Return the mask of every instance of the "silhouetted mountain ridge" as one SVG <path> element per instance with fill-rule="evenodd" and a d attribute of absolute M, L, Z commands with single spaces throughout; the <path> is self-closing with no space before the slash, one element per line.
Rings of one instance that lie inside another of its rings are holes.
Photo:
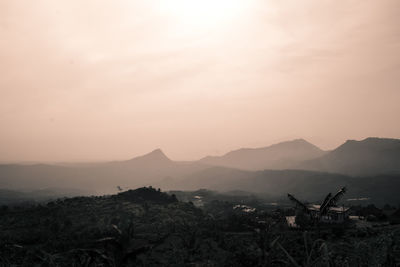
<path fill-rule="evenodd" d="M 303 163 L 297 166 L 303 169 L 324 171 L 347 174 L 350 175 L 374 175 L 386 173 L 400 173 L 400 139 L 378 138 L 373 137 L 359 141 L 353 140 L 349 140 L 334 150 L 319 158 L 303 162 Z"/>
<path fill-rule="evenodd" d="M 116 191 L 117 186 L 124 188 L 133 188 L 152 185 L 166 189 L 186 189 L 211 188 L 231 190 L 241 190 L 245 188 L 267 192 L 276 190 L 268 183 L 278 183 L 285 173 L 282 169 L 291 169 L 293 176 L 300 175 L 305 172 L 304 181 L 305 185 L 321 181 L 338 186 L 334 178 L 324 181 L 323 177 L 341 177 L 345 175 L 347 180 L 354 176 L 377 176 L 381 174 L 391 174 L 399 178 L 400 168 L 400 140 L 396 139 L 368 138 L 361 141 L 348 141 L 333 151 L 326 152 L 302 139 L 285 142 L 263 148 L 247 149 L 241 149 L 230 152 L 220 157 L 209 157 L 199 161 L 185 162 L 180 162 L 169 159 L 162 150 L 157 149 L 149 153 L 129 160 L 83 165 L 50 165 L 44 164 L 28 165 L 8 164 L 0 165 L 0 188 L 14 190 L 29 191 L 52 187 L 65 188 L 76 188 L 82 190 L 96 191 L 98 193 L 111 193 Z M 282 190 L 290 189 L 292 185 L 296 186 L 299 180 L 288 180 L 286 184 L 282 184 Z M 259 172 L 267 169 L 277 170 L 268 174 L 271 179 L 263 180 Z M 316 172 L 320 178 L 314 180 L 309 177 L 315 177 Z M 258 179 L 262 179 L 262 183 L 256 186 Z M 365 184 L 369 179 L 362 179 Z"/>
<path fill-rule="evenodd" d="M 250 170 L 277 169 L 283 169 L 290 168 L 299 162 L 319 157 L 327 153 L 316 146 L 302 139 L 295 139 L 297 140 L 283 142 L 266 147 L 258 148 L 244 148 L 232 151 L 222 156 L 206 157 L 200 160 L 200 162 L 212 165 L 229 167 Z"/>
<path fill-rule="evenodd" d="M 118 195 L 114 196 L 115 198 L 124 200 L 136 203 L 141 203 L 148 202 L 162 204 L 169 204 L 177 201 L 176 197 L 174 195 L 170 195 L 164 192 L 162 192 L 151 187 L 144 187 L 136 189 L 118 193 Z"/>
<path fill-rule="evenodd" d="M 139 161 L 146 162 L 150 161 L 155 162 L 172 162 L 165 154 L 162 150 L 158 148 L 147 154 L 141 156 L 135 157 L 127 161 L 130 162 L 141 162 Z"/>

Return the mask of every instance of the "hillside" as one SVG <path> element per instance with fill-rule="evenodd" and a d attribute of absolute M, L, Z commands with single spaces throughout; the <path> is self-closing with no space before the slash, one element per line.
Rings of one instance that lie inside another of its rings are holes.
<path fill-rule="evenodd" d="M 321 156 L 326 153 L 314 145 L 302 139 L 298 139 L 296 140 L 284 142 L 261 148 L 245 148 L 233 151 L 230 152 L 222 156 L 206 157 L 200 160 L 200 162 L 212 165 L 249 170 L 280 169 L 288 169 L 303 161 L 313 159 Z"/>
<path fill-rule="evenodd" d="M 325 266 L 327 261 L 332 266 L 368 266 L 372 261 L 378 266 L 397 266 L 391 263 L 400 262 L 397 245 L 400 239 L 399 225 L 387 225 L 377 228 L 358 228 L 353 221 L 339 227 L 321 225 L 317 230 L 310 225 L 302 229 L 293 231 L 287 227 L 285 216 L 294 212 L 293 208 L 271 207 L 252 197 L 233 198 L 206 191 L 188 192 L 187 195 L 199 194 L 204 196 L 204 205 L 201 209 L 190 202 L 180 202 L 173 196 L 152 188 L 139 188 L 114 195 L 91 197 L 80 197 L 61 199 L 37 206 L 0 207 L 0 266 L 111 266 L 116 267 L 137 266 L 291 266 L 294 261 L 300 263 L 307 259 L 313 260 L 314 266 Z M 382 213 L 379 209 L 373 207 L 369 209 Z"/>
<path fill-rule="evenodd" d="M 374 138 L 368 138 L 360 141 L 349 140 L 334 150 L 316 159 L 308 160 L 297 166 L 299 168 L 303 169 L 323 171 L 360 176 L 371 176 L 381 174 L 400 174 L 400 139 Z"/>
<path fill-rule="evenodd" d="M 120 161 L 101 163 L 85 164 L 53 165 L 44 164 L 26 165 L 10 164 L 0 165 L 0 188 L 15 190 L 37 190 L 51 187 L 72 188 L 100 193 L 108 193 L 115 192 L 118 185 L 124 188 L 129 188 L 149 185 L 153 185 L 171 177 L 181 177 L 208 167 L 203 164 L 195 162 L 178 162 L 170 160 L 161 150 L 158 149 L 150 153 L 125 161 Z"/>
<path fill-rule="evenodd" d="M 347 196 L 354 199 L 363 198 L 367 198 L 368 202 L 382 205 L 386 203 L 390 203 L 396 205 L 400 202 L 400 196 L 397 192 L 400 187 L 400 175 L 382 175 L 370 177 L 354 177 L 345 175 L 312 171 L 294 170 L 269 170 L 253 172 L 251 171 L 242 171 L 220 167 L 214 167 L 193 174 L 189 177 L 168 185 L 164 185 L 162 188 L 188 190 L 195 190 L 201 188 L 226 192 L 231 191 L 239 190 L 267 195 L 271 200 L 285 199 L 288 192 L 303 196 L 310 201 L 322 198 L 326 191 L 333 191 L 343 186 L 347 186 L 349 190 Z"/>

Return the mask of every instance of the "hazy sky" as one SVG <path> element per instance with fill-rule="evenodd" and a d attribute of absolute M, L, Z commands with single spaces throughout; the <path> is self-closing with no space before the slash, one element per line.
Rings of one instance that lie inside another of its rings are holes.
<path fill-rule="evenodd" d="M 65 161 L 127 159 L 160 147 L 173 159 L 196 159 L 209 154 L 221 154 L 235 148 L 265 146 L 283 140 L 303 138 L 325 149 L 331 149 L 348 139 L 360 139 L 371 136 L 400 138 L 400 0 L 313 0 L 307 1 L 269 0 L 148 0 L 104 1 L 0 0 L 0 161 Z"/>

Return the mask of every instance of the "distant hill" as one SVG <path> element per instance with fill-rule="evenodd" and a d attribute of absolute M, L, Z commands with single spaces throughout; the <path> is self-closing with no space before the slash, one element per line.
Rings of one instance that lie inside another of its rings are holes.
<path fill-rule="evenodd" d="M 176 189 L 187 190 L 196 190 L 200 188 L 225 192 L 239 190 L 261 194 L 267 196 L 272 199 L 286 199 L 287 192 L 297 195 L 301 195 L 305 200 L 312 201 L 318 200 L 326 196 L 326 192 L 334 192 L 345 185 L 349 188 L 346 197 L 353 199 L 364 198 L 373 203 L 382 205 L 388 203 L 396 204 L 400 203 L 400 196 L 397 189 L 400 188 L 400 175 L 383 175 L 367 177 L 354 177 L 345 175 L 312 171 L 294 170 L 276 170 L 254 171 L 244 171 L 219 167 L 209 168 L 193 174 L 189 177 L 167 187 Z"/>
<path fill-rule="evenodd" d="M 331 151 L 324 151 L 302 139 L 279 143 L 268 147 L 260 148 L 246 148 L 232 151 L 222 156 L 206 157 L 199 162 L 215 166 L 220 166 L 245 170 L 273 170 L 294 169 L 309 170 L 336 173 L 357 176 L 370 176 L 382 174 L 400 174 L 400 139 L 376 138 L 368 138 L 361 141 L 349 140 L 337 148 Z"/>
<path fill-rule="evenodd" d="M 210 165 L 221 166 L 246 170 L 282 169 L 289 169 L 304 161 L 317 158 L 327 153 L 314 145 L 302 139 L 298 139 L 296 140 L 284 142 L 261 148 L 245 148 L 233 151 L 230 152 L 222 156 L 210 156 L 202 159 L 199 161 Z"/>
<path fill-rule="evenodd" d="M 128 201 L 138 203 L 143 203 L 147 202 L 159 204 L 168 204 L 173 203 L 178 201 L 176 197 L 173 195 L 171 196 L 165 193 L 150 187 L 144 187 L 133 190 L 129 190 L 124 192 L 118 193 L 118 195 L 114 196 L 114 198 Z"/>
<path fill-rule="evenodd" d="M 136 157 L 131 159 L 127 161 L 124 163 L 131 164 L 171 164 L 172 162 L 164 153 L 161 149 L 157 149 L 155 150 L 142 156 Z"/>
<path fill-rule="evenodd" d="M 306 161 L 298 165 L 297 168 L 310 170 L 314 170 L 339 173 L 358 176 L 360 175 L 365 176 L 381 174 L 400 174 L 400 139 L 372 138 L 368 138 L 361 141 L 349 140 L 334 150 L 318 158 Z"/>
<path fill-rule="evenodd" d="M 10 164 L 0 165 L 0 188 L 15 190 L 37 190 L 50 187 L 59 187 L 76 188 L 80 190 L 86 190 L 95 191 L 100 194 L 116 192 L 116 187 L 120 186 L 123 188 L 132 188 L 157 184 L 166 179 L 185 176 L 197 171 L 209 167 L 203 164 L 195 162 L 179 162 L 170 160 L 159 148 L 150 153 L 128 160 L 102 163 L 80 164 L 58 165 L 39 164 L 29 165 Z"/>

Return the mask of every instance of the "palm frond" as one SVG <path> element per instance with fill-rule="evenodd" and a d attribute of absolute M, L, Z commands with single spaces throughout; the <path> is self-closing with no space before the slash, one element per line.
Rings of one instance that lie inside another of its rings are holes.
<path fill-rule="evenodd" d="M 307 212 L 309 211 L 306 205 L 300 201 L 296 199 L 293 195 L 289 194 L 288 195 L 289 200 L 290 200 L 296 204 L 296 206 L 298 206 L 302 208 L 303 209 L 305 209 L 303 210 Z"/>
<path fill-rule="evenodd" d="M 331 197 L 326 205 L 326 208 L 324 209 L 329 209 L 329 207 L 335 206 L 340 199 L 346 192 L 347 191 L 346 187 L 341 188 L 333 197 Z"/>
<path fill-rule="evenodd" d="M 322 201 L 320 208 L 321 206 L 321 209 L 325 206 L 332 196 L 332 195 L 330 192 L 325 198 L 323 202 Z"/>
<path fill-rule="evenodd" d="M 320 213 L 323 214 L 324 214 L 326 210 L 326 206 L 330 199 L 331 199 L 332 195 L 330 192 L 325 198 L 320 207 Z"/>

